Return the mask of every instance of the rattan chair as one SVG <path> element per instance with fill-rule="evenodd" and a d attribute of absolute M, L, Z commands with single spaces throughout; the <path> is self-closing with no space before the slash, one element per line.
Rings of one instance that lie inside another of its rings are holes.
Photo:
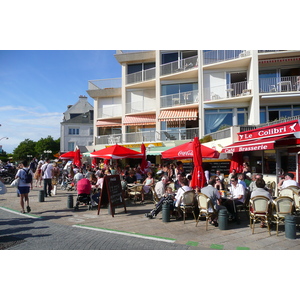
<path fill-rule="evenodd" d="M 130 199 L 130 196 L 133 196 L 134 203 L 136 203 L 137 200 L 142 197 L 142 195 L 143 185 L 141 184 L 138 185 L 128 186 L 128 194 Z"/>
<path fill-rule="evenodd" d="M 295 211 L 298 215 L 300 212 L 300 189 L 296 186 L 290 186 L 280 191 L 280 196 L 287 196 L 291 197 L 294 201 L 295 209 Z"/>
<path fill-rule="evenodd" d="M 250 229 L 252 229 L 252 234 L 254 234 L 254 232 L 255 222 L 259 220 L 266 222 L 269 233 L 269 235 L 271 235 L 270 228 L 270 216 L 269 212 L 270 206 L 270 199 L 264 196 L 255 196 L 250 199 L 249 204 L 249 209 L 250 225 Z"/>
<path fill-rule="evenodd" d="M 185 224 L 186 213 L 191 212 L 192 212 L 193 215 L 195 220 L 196 220 L 195 214 L 194 209 L 195 211 L 195 191 L 193 190 L 189 190 L 191 191 L 186 191 L 182 194 L 181 199 L 181 203 L 179 207 L 183 213 L 183 217 L 184 223 Z"/>
<path fill-rule="evenodd" d="M 273 214 L 274 220 L 276 223 L 276 234 L 278 237 L 278 229 L 279 223 L 284 223 L 286 215 L 291 214 L 293 214 L 294 210 L 294 199 L 288 196 L 281 196 L 275 199 L 275 211 Z"/>
<path fill-rule="evenodd" d="M 198 217 L 196 221 L 196 226 L 198 225 L 199 219 L 201 216 L 205 216 L 206 220 L 206 230 L 208 230 L 208 221 L 210 217 L 217 214 L 217 213 L 209 197 L 206 195 L 202 193 L 200 193 L 196 196 L 199 210 L 199 214 Z"/>
<path fill-rule="evenodd" d="M 153 203 L 156 205 L 160 200 L 156 192 L 155 193 L 155 188 L 152 186 L 151 185 L 152 199 Z"/>

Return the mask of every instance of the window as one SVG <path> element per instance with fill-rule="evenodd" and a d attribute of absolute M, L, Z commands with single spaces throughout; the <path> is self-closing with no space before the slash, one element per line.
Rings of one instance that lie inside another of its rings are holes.
<path fill-rule="evenodd" d="M 293 116 L 299 116 L 300 114 L 300 105 L 284 105 L 282 106 L 272 106 L 260 107 L 260 123 L 264 123 L 273 121 L 278 120 L 281 118 L 287 118 Z"/>
<path fill-rule="evenodd" d="M 74 151 L 75 147 L 75 143 L 73 142 L 68 142 L 68 151 Z"/>
<path fill-rule="evenodd" d="M 94 136 L 93 135 L 94 131 L 93 132 L 93 127 L 90 127 L 90 135 Z"/>
<path fill-rule="evenodd" d="M 79 135 L 79 128 L 69 128 L 69 135 Z"/>

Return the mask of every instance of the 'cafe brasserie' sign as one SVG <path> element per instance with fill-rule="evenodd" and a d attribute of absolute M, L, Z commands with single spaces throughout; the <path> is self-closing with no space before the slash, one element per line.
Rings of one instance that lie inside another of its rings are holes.
<path fill-rule="evenodd" d="M 289 134 L 292 134 L 296 132 L 300 131 L 300 129 L 299 120 L 295 120 L 287 122 L 278 124 L 276 124 L 271 126 L 263 127 L 252 130 L 239 133 L 238 136 L 239 141 L 243 141 L 247 140 L 263 138 L 277 136 Z"/>

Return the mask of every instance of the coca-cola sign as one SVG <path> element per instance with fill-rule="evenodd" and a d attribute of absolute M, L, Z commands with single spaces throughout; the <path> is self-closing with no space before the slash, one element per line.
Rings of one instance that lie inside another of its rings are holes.
<path fill-rule="evenodd" d="M 238 133 L 238 137 L 239 141 L 251 140 L 252 139 L 263 138 L 277 136 L 289 134 L 292 134 L 296 132 L 300 131 L 299 119 L 287 122 L 278 124 L 270 126 L 258 128 L 253 130 Z"/>
<path fill-rule="evenodd" d="M 182 157 L 191 156 L 192 158 L 193 154 L 193 150 L 189 150 L 185 151 L 182 150 L 178 152 L 178 156 L 180 157 L 181 156 Z"/>

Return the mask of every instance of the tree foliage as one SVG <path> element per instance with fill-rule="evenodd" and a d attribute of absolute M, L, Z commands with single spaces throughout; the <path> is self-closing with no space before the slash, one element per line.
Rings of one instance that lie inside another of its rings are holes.
<path fill-rule="evenodd" d="M 41 138 L 39 141 L 35 142 L 29 139 L 26 139 L 18 145 L 18 147 L 14 149 L 13 156 L 14 160 L 19 160 L 30 159 L 34 157 L 40 158 L 41 157 L 49 157 L 50 159 L 54 157 L 53 155 L 59 152 L 60 148 L 60 139 L 55 140 L 50 136 L 46 137 L 48 138 Z M 44 153 L 45 150 L 49 150 L 52 152 L 50 153 Z"/>

